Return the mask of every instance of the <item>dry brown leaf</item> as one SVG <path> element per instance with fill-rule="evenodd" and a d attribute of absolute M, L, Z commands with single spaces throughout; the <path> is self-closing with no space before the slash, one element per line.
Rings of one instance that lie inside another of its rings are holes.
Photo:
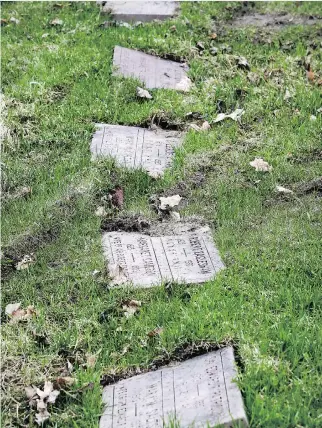
<path fill-rule="evenodd" d="M 160 207 L 159 205 L 160 210 L 164 211 L 168 211 L 177 206 L 178 206 L 182 198 L 180 195 L 172 195 L 174 196 L 164 197 L 159 197 L 160 203 Z"/>
<path fill-rule="evenodd" d="M 128 279 L 124 269 L 120 265 L 116 264 L 109 264 L 109 275 L 112 280 L 111 283 L 111 285 L 120 285 L 125 283 L 128 282 Z"/>
<path fill-rule="evenodd" d="M 255 168 L 256 171 L 266 172 L 270 172 L 273 168 L 265 161 L 261 158 L 255 158 L 254 161 L 250 162 L 250 165 Z"/>
<path fill-rule="evenodd" d="M 163 332 L 164 329 L 161 327 L 157 327 L 151 331 L 148 334 L 147 332 L 147 336 L 152 337 L 160 336 Z"/>
<path fill-rule="evenodd" d="M 25 255 L 22 259 L 22 260 L 17 263 L 16 266 L 16 270 L 21 270 L 28 269 L 31 265 L 35 263 L 35 260 L 33 254 L 29 254 L 31 255 Z"/>
<path fill-rule="evenodd" d="M 94 368 L 96 364 L 96 356 L 94 355 L 87 355 L 87 360 L 86 364 L 87 368 Z"/>
<path fill-rule="evenodd" d="M 310 82 L 314 82 L 315 78 L 315 74 L 312 70 L 308 70 L 307 73 L 307 77 Z"/>
<path fill-rule="evenodd" d="M 210 39 L 215 40 L 217 38 L 217 34 L 215 33 L 211 33 L 213 34 L 210 34 L 209 38 L 210 36 Z"/>
<path fill-rule="evenodd" d="M 280 193 L 291 194 L 293 193 L 293 191 L 289 189 L 277 185 L 276 187 L 276 191 Z"/>
<path fill-rule="evenodd" d="M 140 87 L 137 87 L 136 90 L 137 96 L 141 98 L 150 99 L 152 99 L 152 95 L 146 90 Z"/>
<path fill-rule="evenodd" d="M 51 21 L 51 25 L 54 26 L 59 26 L 63 25 L 63 21 L 61 19 L 55 18 L 55 19 Z"/>
<path fill-rule="evenodd" d="M 141 306 L 141 301 L 134 300 L 131 300 L 123 302 L 122 307 L 125 317 L 128 318 L 132 316 L 138 311 Z"/>
<path fill-rule="evenodd" d="M 99 217 L 104 217 L 108 214 L 107 213 L 104 207 L 104 206 L 101 206 L 97 207 L 97 208 L 95 212 L 95 215 Z"/>
<path fill-rule="evenodd" d="M 29 306 L 25 309 L 20 309 L 21 303 L 13 303 L 15 304 L 11 304 L 7 305 L 5 310 L 6 314 L 10 317 L 10 322 L 15 322 L 28 320 L 32 318 L 32 317 L 36 315 L 36 312 L 33 306 Z"/>
<path fill-rule="evenodd" d="M 75 383 L 75 379 L 71 377 L 67 376 L 62 376 L 64 377 L 58 377 L 55 381 L 56 384 L 58 388 L 62 388 L 70 386 L 74 384 Z"/>

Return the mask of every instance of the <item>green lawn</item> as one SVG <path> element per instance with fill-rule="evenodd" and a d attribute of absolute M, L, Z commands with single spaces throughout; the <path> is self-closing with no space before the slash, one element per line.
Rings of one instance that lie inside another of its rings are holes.
<path fill-rule="evenodd" d="M 48 2 L 3 2 L 1 18 L 21 20 L 1 27 L 3 116 L 8 131 L 2 147 L 2 245 L 4 270 L 2 289 L 2 427 L 34 426 L 35 410 L 29 408 L 24 389 L 31 384 L 42 387 L 45 380 L 53 380 L 62 375 L 68 360 L 73 366 L 74 386 L 63 389 L 55 404 L 48 408 L 51 414 L 48 427 L 97 427 L 102 408 L 100 379 L 105 375 L 119 373 L 136 367 L 147 368 L 157 358 L 174 355 L 178 347 L 203 341 L 218 345 L 228 342 L 234 343 L 240 366 L 238 379 L 251 427 L 322 427 L 321 372 L 322 337 L 321 332 L 321 192 L 306 185 L 321 174 L 322 108 L 322 80 L 321 22 L 310 26 L 285 26 L 278 32 L 230 26 L 226 22 L 243 11 L 243 3 L 185 2 L 181 4 L 181 14 L 175 20 L 129 28 L 100 26 L 107 19 L 94 2 Z M 125 207 L 119 214 L 106 206 L 109 217 L 139 214 L 153 221 L 157 219 L 148 202 L 151 195 L 173 188 L 181 181 L 185 181 L 187 205 L 181 212 L 182 218 L 196 215 L 204 218 L 212 228 L 215 241 L 226 267 L 213 281 L 201 286 L 170 285 L 150 290 L 109 289 L 108 275 L 101 248 L 101 219 L 94 214 L 104 195 L 117 184 L 124 188 Z M 153 116 L 163 119 L 162 123 L 186 129 L 183 147 L 177 151 L 173 167 L 157 182 L 142 172 L 118 168 L 110 159 L 92 163 L 89 148 L 95 123 L 139 125 L 150 121 Z M 153 100 L 143 101 L 136 98 L 137 81 L 113 77 L 112 57 L 115 44 L 163 56 L 168 53 L 184 58 L 190 66 L 189 75 L 194 84 L 189 95 L 166 90 L 152 90 Z M 293 14 L 322 15 L 322 2 L 257 3 L 247 11 L 287 11 Z M 241 123 L 227 120 L 212 125 L 209 131 L 202 133 L 189 129 L 188 112 L 200 112 L 209 123 L 222 111 L 230 113 L 238 107 L 245 110 Z M 4 312 L 7 303 L 35 306 L 38 315 L 26 322 L 10 323 Z M 127 320 L 122 313 L 121 301 L 129 298 L 143 301 L 140 313 Z M 37 261 L 27 270 L 12 270 L 13 263 L 32 253 Z M 257 172 L 248 163 L 260 156 L 274 168 L 268 173 Z M 236 66 L 234 55 L 246 57 L 254 77 Z M 309 80 L 303 63 L 308 55 L 315 80 Z M 157 327 L 164 327 L 161 336 L 150 340 L 146 333 Z M 96 355 L 96 367 L 88 367 L 88 355 Z M 25 197 L 19 197 L 22 187 L 30 187 L 33 191 Z M 293 190 L 292 194 L 277 193 L 277 185 Z M 205 48 L 201 56 L 195 45 L 200 40 Z M 50 24 L 56 17 L 64 22 L 59 27 Z M 219 48 L 216 57 L 210 54 L 211 47 Z M 202 185 L 195 185 L 195 177 L 202 177 Z M 214 41 L 208 37 L 215 30 L 218 36 Z M 292 97 L 285 99 L 287 89 Z"/>

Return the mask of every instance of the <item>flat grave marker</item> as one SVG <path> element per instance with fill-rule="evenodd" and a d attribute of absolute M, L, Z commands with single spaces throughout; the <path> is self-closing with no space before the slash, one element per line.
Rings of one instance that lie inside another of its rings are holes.
<path fill-rule="evenodd" d="M 114 272 L 117 265 L 121 268 L 123 276 L 120 282 L 115 278 L 112 282 L 111 286 L 128 285 L 145 288 L 161 285 L 164 281 L 172 281 L 188 283 L 203 283 L 213 278 L 224 266 L 218 251 L 214 245 L 210 229 L 206 226 L 183 234 L 163 236 L 152 236 L 138 233 L 118 232 L 105 232 L 102 237 L 104 254 L 108 262 L 109 271 Z"/>
<path fill-rule="evenodd" d="M 162 20 L 169 19 L 177 14 L 179 7 L 179 2 L 171 1 L 106 1 L 100 10 L 104 13 L 111 13 L 112 17 L 117 21 L 132 22 L 138 21 L 143 22 L 151 21 L 155 19 Z"/>
<path fill-rule="evenodd" d="M 113 60 L 113 65 L 116 69 L 115 74 L 127 77 L 132 77 L 137 78 L 144 83 L 146 87 L 150 89 L 157 88 L 172 89 L 184 92 L 188 92 L 191 86 L 191 81 L 185 72 L 189 70 L 186 64 L 164 59 L 138 51 L 131 49 L 115 46 Z"/>
<path fill-rule="evenodd" d="M 151 130 L 143 128 L 125 126 L 102 124 L 96 124 L 97 129 L 92 140 L 90 149 L 95 159 L 101 156 L 105 157 L 109 156 L 115 158 L 119 164 L 129 168 L 142 168 L 148 171 L 151 176 L 156 177 L 161 176 L 166 168 L 170 166 L 174 155 L 174 149 L 181 144 L 181 136 L 179 132 L 171 131 L 165 131 L 161 129 L 155 130 Z"/>
<path fill-rule="evenodd" d="M 103 391 L 103 401 L 105 405 L 105 409 L 100 421 L 100 428 L 137 428 L 141 427 L 150 428 L 160 428 L 174 419 L 179 422 L 180 428 L 216 426 L 220 424 L 231 428 L 234 422 L 247 428 L 248 425 L 241 394 L 234 380 L 237 374 L 232 346 L 217 351 L 195 357 L 178 364 L 120 381 L 115 384 L 106 386 Z"/>

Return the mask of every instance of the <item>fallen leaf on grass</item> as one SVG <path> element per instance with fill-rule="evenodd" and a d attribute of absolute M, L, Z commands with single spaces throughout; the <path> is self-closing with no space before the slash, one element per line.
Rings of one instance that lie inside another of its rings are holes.
<path fill-rule="evenodd" d="M 152 95 L 146 90 L 140 87 L 137 87 L 136 89 L 137 95 L 138 97 L 148 99 L 152 99 Z"/>
<path fill-rule="evenodd" d="M 94 355 L 87 355 L 87 359 L 86 364 L 87 368 L 94 368 L 96 364 L 96 356 Z"/>
<path fill-rule="evenodd" d="M 213 34 L 210 34 L 209 38 L 210 36 L 210 39 L 215 40 L 217 38 L 217 34 L 215 33 L 211 33 Z"/>
<path fill-rule="evenodd" d="M 21 270 L 28 269 L 31 265 L 35 263 L 35 258 L 34 260 L 33 254 L 29 255 L 25 255 L 22 259 L 22 260 L 17 263 L 16 266 L 16 270 Z"/>
<path fill-rule="evenodd" d="M 315 78 L 315 74 L 312 70 L 308 70 L 307 73 L 307 77 L 310 82 L 314 82 Z"/>
<path fill-rule="evenodd" d="M 250 67 L 246 58 L 242 57 L 237 57 L 235 58 L 236 62 L 238 68 L 243 69 L 249 71 L 250 69 Z"/>
<path fill-rule="evenodd" d="M 266 172 L 270 172 L 272 170 L 272 166 L 269 165 L 268 162 L 265 161 L 261 158 L 255 158 L 254 161 L 250 162 L 250 165 L 255 168 L 256 171 Z"/>
<path fill-rule="evenodd" d="M 109 275 L 112 281 L 111 280 L 111 285 L 120 285 L 125 283 L 128 282 L 128 279 L 124 270 L 120 265 L 116 264 L 109 264 Z"/>
<path fill-rule="evenodd" d="M 51 21 L 51 25 L 54 26 L 59 26 L 63 25 L 63 21 L 61 19 L 55 18 L 55 19 Z"/>
<path fill-rule="evenodd" d="M 103 217 L 107 215 L 107 213 L 104 207 L 102 206 L 100 206 L 96 209 L 95 214 L 95 215 L 99 217 Z"/>
<path fill-rule="evenodd" d="M 33 407 L 36 402 L 37 404 L 37 409 L 38 413 L 36 413 L 35 420 L 38 425 L 41 425 L 50 418 L 50 414 L 47 409 L 47 405 L 55 403 L 57 398 L 60 393 L 59 391 L 54 389 L 52 382 L 46 381 L 44 385 L 43 392 L 41 389 L 31 386 L 25 388 L 26 395 L 29 401 L 30 406 Z"/>
<path fill-rule="evenodd" d="M 122 307 L 124 314 L 126 318 L 132 317 L 139 309 L 141 306 L 141 301 L 134 300 L 131 300 L 123 302 Z"/>
<path fill-rule="evenodd" d="M 213 122 L 216 123 L 228 118 L 229 118 L 235 121 L 240 121 L 241 117 L 244 113 L 244 110 L 242 109 L 236 109 L 236 110 L 229 114 L 219 113 Z"/>
<path fill-rule="evenodd" d="M 177 206 L 178 206 L 182 198 L 180 195 L 172 195 L 174 196 L 166 197 L 160 197 L 160 207 L 159 207 L 161 210 L 168 211 Z"/>
<path fill-rule="evenodd" d="M 177 84 L 176 82 L 175 88 L 176 90 L 184 92 L 188 92 L 190 89 L 192 84 L 191 80 L 187 76 L 183 76 L 179 82 Z"/>
<path fill-rule="evenodd" d="M 115 188 L 109 191 L 109 198 L 111 201 L 112 206 L 113 206 L 119 209 L 122 209 L 124 202 L 124 195 L 123 190 L 120 186 L 116 186 Z"/>
<path fill-rule="evenodd" d="M 20 22 L 21 21 L 13 17 L 11 17 L 9 21 L 12 23 L 16 24 L 17 26 Z"/>
<path fill-rule="evenodd" d="M 291 194 L 293 193 L 293 191 L 289 189 L 277 185 L 276 187 L 276 191 L 280 193 Z"/>
<path fill-rule="evenodd" d="M 147 336 L 152 338 L 153 337 L 160 336 L 163 332 L 164 329 L 162 327 L 158 327 L 154 329 L 148 333 L 147 332 Z"/>
<path fill-rule="evenodd" d="M 199 132 L 201 131 L 205 131 L 209 129 L 210 129 L 210 125 L 208 121 L 204 121 L 202 125 L 200 126 L 199 126 L 195 124 L 191 124 L 189 125 L 190 127 L 191 128 Z"/>
<path fill-rule="evenodd" d="M 25 321 L 30 319 L 37 314 L 33 306 L 29 306 L 25 309 L 20 309 L 21 303 L 15 303 L 13 304 L 8 304 L 6 307 L 5 312 L 10 318 L 10 322 L 14 322 Z"/>
<path fill-rule="evenodd" d="M 75 379 L 71 377 L 65 376 L 67 377 L 60 377 L 56 378 L 55 383 L 57 388 L 64 388 L 72 385 L 75 383 Z"/>
<path fill-rule="evenodd" d="M 4 26 L 8 24 L 8 20 L 4 19 L 1 19 L 1 26 Z"/>

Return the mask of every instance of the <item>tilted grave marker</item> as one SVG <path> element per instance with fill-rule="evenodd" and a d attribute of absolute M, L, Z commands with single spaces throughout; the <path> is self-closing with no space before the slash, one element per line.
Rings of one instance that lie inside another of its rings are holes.
<path fill-rule="evenodd" d="M 115 74 L 127 77 L 132 77 L 137 78 L 144 83 L 146 87 L 150 89 L 157 88 L 172 89 L 185 92 L 189 91 L 191 86 L 191 82 L 186 73 L 189 70 L 186 64 L 164 59 L 138 51 L 117 46 L 114 49 L 113 65 L 116 69 Z"/>
<path fill-rule="evenodd" d="M 151 236 L 138 233 L 118 232 L 107 232 L 102 235 L 104 254 L 108 261 L 110 272 L 114 272 L 116 267 L 120 267 L 122 274 L 122 278 L 119 282 L 116 277 L 110 285 L 132 285 L 136 287 L 147 287 L 157 286 L 166 281 L 172 281 L 190 283 L 202 283 L 211 279 L 224 267 L 219 254 L 213 242 L 211 231 L 207 226 L 188 233 L 171 236 Z"/>
<path fill-rule="evenodd" d="M 178 421 L 180 428 L 197 427 L 203 428 L 216 426 L 220 424 L 231 428 L 234 422 L 246 428 L 248 425 L 241 394 L 234 380 L 237 374 L 232 347 L 227 347 L 220 350 L 196 357 L 178 364 L 120 381 L 113 385 L 106 386 L 103 391 L 103 401 L 105 405 L 105 409 L 100 421 L 100 428 L 133 428 L 138 427 L 152 428 L 163 427 L 172 420 Z"/>
<path fill-rule="evenodd" d="M 134 22 L 136 21 L 145 22 L 151 21 L 155 19 L 163 20 L 171 18 L 177 14 L 179 7 L 179 2 L 171 1 L 107 1 L 105 2 L 97 2 L 100 4 L 105 3 L 101 7 L 101 11 L 104 13 L 111 13 L 112 17 L 117 21 Z"/>
<path fill-rule="evenodd" d="M 143 128 L 125 126 L 102 124 L 97 124 L 97 130 L 93 137 L 90 149 L 94 159 L 101 156 L 105 157 L 109 156 L 115 158 L 120 165 L 130 168 L 142 168 L 148 171 L 151 176 L 157 177 L 163 174 L 164 170 L 171 165 L 172 159 L 174 155 L 174 149 L 181 144 L 181 133 L 173 131 L 165 131 L 161 129 L 155 130 L 151 130 Z"/>

